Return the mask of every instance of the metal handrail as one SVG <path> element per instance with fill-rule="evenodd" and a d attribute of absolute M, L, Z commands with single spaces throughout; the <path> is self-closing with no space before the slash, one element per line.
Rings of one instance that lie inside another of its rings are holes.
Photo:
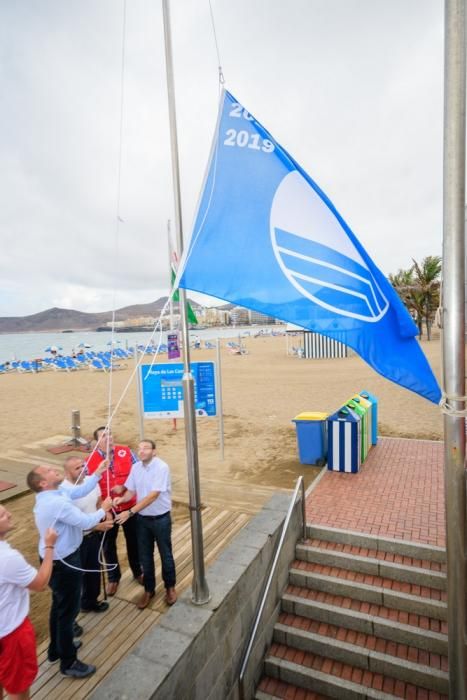
<path fill-rule="evenodd" d="M 285 537 L 296 501 L 299 490 L 301 489 L 302 503 L 302 528 L 303 540 L 307 538 L 306 531 L 306 509 L 304 480 L 303 476 L 299 476 L 282 529 L 281 535 L 276 549 L 267 580 L 260 597 L 260 602 L 255 617 L 247 647 L 242 659 L 239 677 L 239 688 L 240 700 L 244 700 L 244 687 L 243 683 L 246 670 L 261 618 L 263 612 L 282 548 Z"/>

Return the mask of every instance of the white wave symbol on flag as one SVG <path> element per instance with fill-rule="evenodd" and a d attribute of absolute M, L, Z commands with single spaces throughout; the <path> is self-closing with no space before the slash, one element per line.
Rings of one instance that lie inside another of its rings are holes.
<path fill-rule="evenodd" d="M 274 251 L 280 267 L 289 280 L 301 294 L 322 307 L 340 315 L 368 322 L 378 322 L 389 309 L 389 304 L 369 269 L 338 220 L 322 199 L 298 172 L 294 171 L 284 178 L 276 191 L 271 208 L 271 237 Z"/>

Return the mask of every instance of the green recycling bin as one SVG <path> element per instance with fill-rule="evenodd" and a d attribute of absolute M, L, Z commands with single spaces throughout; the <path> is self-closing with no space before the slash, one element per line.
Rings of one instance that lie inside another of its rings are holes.
<path fill-rule="evenodd" d="M 358 402 L 353 399 L 351 399 L 344 405 L 350 408 L 360 417 L 361 425 L 361 430 L 360 434 L 361 442 L 361 463 L 363 463 L 367 456 L 369 448 L 368 443 L 368 412 L 366 408 L 359 402 Z"/>
<path fill-rule="evenodd" d="M 373 404 L 368 398 L 364 397 L 360 394 L 355 394 L 357 395 L 352 396 L 352 400 L 363 407 L 366 412 L 363 418 L 366 423 L 367 452 L 368 453 L 372 446 L 372 433 L 373 411 Z"/>
<path fill-rule="evenodd" d="M 372 405 L 371 412 L 371 438 L 372 446 L 377 445 L 378 437 L 378 400 L 376 396 L 365 390 L 361 391 L 359 395 L 368 401 L 370 401 Z"/>

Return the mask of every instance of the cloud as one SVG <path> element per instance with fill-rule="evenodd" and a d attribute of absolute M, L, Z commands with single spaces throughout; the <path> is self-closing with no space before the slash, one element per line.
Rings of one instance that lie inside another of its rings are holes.
<path fill-rule="evenodd" d="M 123 2 L 116 0 L 30 0 L 0 5 L 0 89 L 4 99 L 0 117 L 0 146 L 2 153 L 0 227 L 3 242 L 0 264 L 0 315 L 23 315 L 58 304 L 95 312 L 110 308 L 116 289 L 120 305 L 153 300 L 167 290 L 167 219 L 174 219 L 162 17 L 159 4 L 144 0 L 126 3 L 123 123 L 120 131 Z M 411 258 L 441 253 L 443 8 L 438 0 L 332 0 L 248 1 L 212 0 L 220 56 L 229 88 L 320 184 L 385 273 L 410 265 Z M 217 114 L 217 57 L 208 4 L 187 0 L 171 4 L 184 232 L 188 238 L 206 165 Z M 119 154 L 121 133 L 121 164 L 119 188 Z"/>

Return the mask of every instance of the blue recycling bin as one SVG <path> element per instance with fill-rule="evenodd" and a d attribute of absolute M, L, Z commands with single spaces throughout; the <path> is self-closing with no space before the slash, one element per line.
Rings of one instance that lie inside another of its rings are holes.
<path fill-rule="evenodd" d="M 326 463 L 327 443 L 327 438 L 326 434 L 327 428 L 326 420 L 329 414 L 321 412 L 305 412 L 296 416 L 293 421 L 296 426 L 297 444 L 300 462 L 302 464 L 322 466 Z"/>
<path fill-rule="evenodd" d="M 328 469 L 334 471 L 352 473 L 357 473 L 361 465 L 361 417 L 350 407 L 346 405 L 342 407 L 328 418 Z"/>
<path fill-rule="evenodd" d="M 371 441 L 372 445 L 377 445 L 378 431 L 378 399 L 368 391 L 364 390 L 359 392 L 361 396 L 372 404 L 371 423 Z"/>

